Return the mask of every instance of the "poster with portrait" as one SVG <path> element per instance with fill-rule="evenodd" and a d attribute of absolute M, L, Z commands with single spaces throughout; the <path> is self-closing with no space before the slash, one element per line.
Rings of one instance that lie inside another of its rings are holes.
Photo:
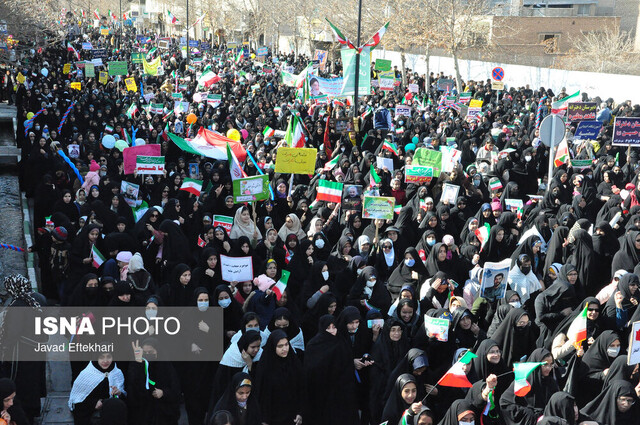
<path fill-rule="evenodd" d="M 121 181 L 121 193 L 126 203 L 131 207 L 135 207 L 137 200 L 139 192 L 139 185 L 125 181 Z"/>
<path fill-rule="evenodd" d="M 486 262 L 483 269 L 482 280 L 481 297 L 486 299 L 491 302 L 504 298 L 507 287 L 507 281 L 512 259 L 508 258 L 499 262 Z"/>
<path fill-rule="evenodd" d="M 359 185 L 353 185 L 345 184 L 343 189 L 342 202 L 342 210 L 353 210 L 361 212 L 363 207 L 363 186 Z"/>
<path fill-rule="evenodd" d="M 444 183 L 442 189 L 441 202 L 449 204 L 447 205 L 455 206 L 458 195 L 460 188 L 460 186 L 448 183 Z"/>

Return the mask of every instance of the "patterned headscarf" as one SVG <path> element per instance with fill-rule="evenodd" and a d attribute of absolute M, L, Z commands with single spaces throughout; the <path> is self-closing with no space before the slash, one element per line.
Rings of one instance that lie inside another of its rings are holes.
<path fill-rule="evenodd" d="M 32 289 L 29 280 L 20 274 L 14 274 L 5 278 L 4 283 L 7 292 L 16 300 L 21 300 L 30 306 L 37 309 L 41 307 L 40 303 L 32 296 Z"/>

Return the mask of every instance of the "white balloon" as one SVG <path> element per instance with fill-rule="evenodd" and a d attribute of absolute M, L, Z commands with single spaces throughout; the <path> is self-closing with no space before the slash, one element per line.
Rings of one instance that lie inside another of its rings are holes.
<path fill-rule="evenodd" d="M 105 135 L 102 140 L 102 144 L 105 148 L 110 149 L 114 148 L 116 141 L 115 137 L 113 135 L 107 134 L 109 135 Z"/>
<path fill-rule="evenodd" d="M 41 74 L 45 77 L 47 77 L 49 72 L 47 68 L 42 68 L 41 70 Z"/>
<path fill-rule="evenodd" d="M 135 140 L 135 145 L 138 146 L 145 145 L 146 143 L 146 141 L 144 139 L 138 138 L 136 139 Z"/>

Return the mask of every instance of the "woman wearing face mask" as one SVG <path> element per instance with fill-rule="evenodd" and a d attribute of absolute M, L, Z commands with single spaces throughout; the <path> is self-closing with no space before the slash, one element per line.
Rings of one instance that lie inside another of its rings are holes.
<path fill-rule="evenodd" d="M 329 268 L 326 262 L 320 261 L 316 261 L 311 268 L 311 273 L 308 279 L 304 283 L 301 300 L 304 306 L 308 309 L 310 309 L 314 307 L 319 297 L 330 290 L 333 290 L 334 283 L 330 278 Z"/>
<path fill-rule="evenodd" d="M 381 311 L 387 311 L 391 304 L 391 297 L 383 282 L 379 282 L 377 276 L 377 272 L 373 266 L 366 266 L 356 280 L 350 291 L 346 301 L 347 305 L 355 306 L 363 316 L 367 313 L 371 306 Z"/>
<path fill-rule="evenodd" d="M 248 425 L 260 425 L 262 422 L 260 408 L 253 383 L 253 379 L 248 373 L 238 372 L 230 380 L 224 392 L 213 408 L 209 410 L 209 415 L 212 416 L 217 412 L 222 411 L 228 411 L 233 419 L 233 423 Z"/>
<path fill-rule="evenodd" d="M 209 400 L 211 389 L 210 385 L 214 377 L 214 370 L 212 362 L 207 360 L 211 357 L 215 342 L 211 337 L 211 331 L 214 324 L 208 321 L 204 315 L 193 322 L 184 323 L 188 337 L 185 343 L 186 356 L 192 361 L 177 362 L 176 367 L 181 383 L 188 418 L 191 423 L 202 423 L 205 417 L 207 404 Z M 199 287 L 194 290 L 194 300 L 199 312 L 205 313 L 210 308 L 210 297 L 206 288 Z"/>
<path fill-rule="evenodd" d="M 471 402 L 464 399 L 458 399 L 453 402 L 446 412 L 442 420 L 437 425 L 475 425 L 476 412 Z"/>
<path fill-rule="evenodd" d="M 94 415 L 99 414 L 102 404 L 102 400 L 123 395 L 126 396 L 124 388 L 124 375 L 113 360 L 113 356 L 111 352 L 103 352 L 98 355 L 97 360 L 91 361 L 79 375 L 75 380 L 69 398 L 68 405 L 73 414 L 75 425 L 87 425 L 92 423 L 91 419 Z"/>
<path fill-rule="evenodd" d="M 515 395 L 515 382 L 511 384 L 501 397 L 499 402 L 504 420 L 507 425 L 535 425 L 538 419 L 543 413 L 544 410 L 553 394 L 557 393 L 559 389 L 553 373 L 554 363 L 554 359 L 550 352 L 543 348 L 536 348 L 528 357 L 526 361 L 542 363 L 542 365 L 533 370 L 530 375 L 526 378 L 531 388 L 524 396 Z"/>
<path fill-rule="evenodd" d="M 623 329 L 636 310 L 640 297 L 639 284 L 640 286 L 640 278 L 636 275 L 632 273 L 628 273 L 620 278 L 617 289 L 607 302 L 602 313 L 605 319 L 607 324 L 610 329 Z"/>
<path fill-rule="evenodd" d="M 435 231 L 431 230 L 426 230 L 422 235 L 416 247 L 417 252 L 418 250 L 419 258 L 424 259 L 428 258 L 429 254 L 436 243 L 436 235 Z"/>
<path fill-rule="evenodd" d="M 317 261 L 317 256 L 315 254 L 317 250 L 314 245 L 313 242 L 306 238 L 302 239 L 295 255 L 286 268 L 290 273 L 289 284 L 289 288 L 295 300 L 299 300 L 300 295 L 303 289 L 303 285 L 300 284 L 311 276 L 313 264 Z"/>
<path fill-rule="evenodd" d="M 328 261 L 331 250 L 331 245 L 326 235 L 322 232 L 318 232 L 313 235 L 312 239 L 312 243 L 314 247 L 314 256 L 318 259 L 324 261 Z"/>
<path fill-rule="evenodd" d="M 316 425 L 357 423 L 357 410 L 355 370 L 350 348 L 344 338 L 338 337 L 335 318 L 330 315 L 321 316 L 318 323 L 318 333 L 307 345 L 306 349 L 304 367 L 305 385 L 307 389 L 307 398 L 302 416 L 306 425 Z M 333 391 L 326 391 L 329 387 Z M 333 407 L 328 409 L 327 405 Z"/>
<path fill-rule="evenodd" d="M 536 317 L 535 322 L 538 326 L 540 330 L 540 338 L 537 345 L 548 347 L 557 325 L 565 318 L 571 314 L 576 305 L 578 300 L 574 286 L 571 281 L 577 280 L 577 274 L 574 267 L 570 264 L 562 266 L 559 276 L 553 284 L 542 292 L 535 300 L 535 309 Z"/>
<path fill-rule="evenodd" d="M 591 400 L 602 390 L 604 380 L 608 373 L 612 363 L 619 354 L 621 346 L 619 336 L 611 330 L 605 330 L 598 336 L 585 353 L 582 359 L 582 366 L 578 372 L 577 386 L 575 395 L 579 405 L 584 405 Z"/>
<path fill-rule="evenodd" d="M 603 323 L 601 317 L 601 304 L 595 297 L 588 297 L 578 304 L 571 314 L 567 316 L 558 324 L 552 337 L 551 347 L 554 358 L 566 363 L 576 351 L 574 346 L 567 336 L 568 330 L 575 319 L 581 314 L 585 307 L 587 308 L 587 339 L 581 343 L 581 353 L 587 350 L 593 343 L 603 330 Z"/>
<path fill-rule="evenodd" d="M 223 284 L 217 286 L 211 296 L 210 304 L 213 306 L 218 306 L 223 308 L 223 318 L 225 338 L 225 347 L 238 329 L 239 329 L 243 313 L 242 312 L 242 307 L 234 298 L 231 291 L 228 286 Z"/>
<path fill-rule="evenodd" d="M 591 418 L 599 424 L 606 425 L 629 424 L 639 424 L 638 398 L 637 391 L 632 384 L 622 380 L 617 380 L 612 382 L 608 388 L 600 393 L 579 412 Z"/>
<path fill-rule="evenodd" d="M 105 300 L 100 297 L 98 276 L 93 273 L 88 273 L 83 277 L 74 290 L 69 303 L 70 306 L 86 307 L 103 306 Z"/>
<path fill-rule="evenodd" d="M 492 337 L 500 347 L 503 356 L 507 365 L 511 366 L 530 353 L 535 349 L 538 332 L 537 326 L 531 323 L 528 313 L 523 308 L 514 308 L 509 312 Z"/>
<path fill-rule="evenodd" d="M 409 284 L 416 288 L 418 288 L 427 277 L 428 275 L 427 269 L 423 263 L 416 248 L 409 247 L 405 250 L 403 262 L 397 266 L 389 278 L 387 284 L 387 288 L 391 294 L 394 301 L 398 298 L 400 291 L 404 284 Z"/>

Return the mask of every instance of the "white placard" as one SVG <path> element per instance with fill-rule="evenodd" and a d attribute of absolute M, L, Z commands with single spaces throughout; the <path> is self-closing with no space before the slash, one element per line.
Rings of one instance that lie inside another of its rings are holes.
<path fill-rule="evenodd" d="M 389 172 L 393 173 L 394 169 L 393 163 L 393 159 L 391 158 L 380 157 L 376 157 L 377 167 L 381 169 L 387 168 Z"/>
<path fill-rule="evenodd" d="M 249 256 L 245 257 L 231 257 L 223 255 L 220 255 L 220 259 L 222 279 L 227 282 L 243 282 L 253 280 L 253 270 L 252 257 Z"/>

